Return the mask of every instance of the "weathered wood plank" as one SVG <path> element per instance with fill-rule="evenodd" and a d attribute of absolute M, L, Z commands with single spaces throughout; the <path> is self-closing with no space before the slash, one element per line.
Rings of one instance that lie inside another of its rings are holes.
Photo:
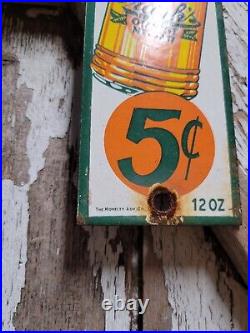
<path fill-rule="evenodd" d="M 143 259 L 143 295 L 144 301 L 147 297 L 150 301 L 149 306 L 143 317 L 143 330 L 163 330 L 168 331 L 172 330 L 172 314 L 173 310 L 169 304 L 168 297 L 168 290 L 163 272 L 162 265 L 161 257 L 157 255 L 157 254 L 154 248 L 154 240 L 152 235 L 154 232 L 154 226 L 151 233 L 151 227 L 144 228 Z M 162 247 L 162 244 L 159 245 Z"/>
<path fill-rule="evenodd" d="M 226 257 L 221 257 L 221 250 L 216 250 L 217 245 L 211 236 L 209 230 L 204 232 L 203 228 L 198 227 L 168 228 L 156 227 L 146 232 L 145 237 L 150 240 L 145 242 L 144 257 L 144 262 L 149 263 L 149 257 L 155 256 L 153 271 L 150 266 L 144 266 L 144 279 L 154 280 L 154 271 L 158 272 L 154 287 L 158 288 L 157 295 L 161 295 L 158 300 L 158 307 L 154 307 L 154 312 L 148 312 L 144 317 L 144 327 L 155 331 L 158 327 L 154 319 L 156 312 L 160 318 L 165 318 L 165 323 L 160 321 L 161 329 L 170 330 L 216 330 L 220 331 L 235 330 L 247 330 L 247 291 L 238 278 Z M 151 297 L 153 285 L 144 284 L 144 298 Z M 162 275 L 159 280 L 159 270 Z M 160 282 L 164 278 L 164 283 Z"/>
<path fill-rule="evenodd" d="M 137 240 L 138 234 L 136 228 L 87 228 L 82 229 L 75 224 L 77 146 L 79 129 L 79 113 L 81 82 L 82 33 L 77 20 L 59 7 L 49 11 L 35 9 L 14 4 L 7 7 L 4 15 L 4 116 L 4 198 L 4 299 L 3 330 L 36 330 L 137 329 L 137 313 L 107 311 L 105 314 L 101 307 L 102 298 L 112 298 L 115 294 L 122 298 L 137 297 Z"/>

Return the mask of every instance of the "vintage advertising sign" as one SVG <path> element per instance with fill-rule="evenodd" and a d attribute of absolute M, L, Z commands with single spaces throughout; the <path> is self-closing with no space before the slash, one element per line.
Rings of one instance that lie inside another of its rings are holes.
<path fill-rule="evenodd" d="M 78 217 L 79 223 L 104 225 L 127 224 L 159 224 L 163 225 L 202 224 L 206 225 L 225 224 L 240 224 L 241 216 L 233 121 L 225 39 L 221 3 L 191 2 L 111 2 L 109 3 L 88 3 L 86 10 L 84 63 L 83 77 L 84 81 L 81 116 L 81 134 L 79 172 Z"/>

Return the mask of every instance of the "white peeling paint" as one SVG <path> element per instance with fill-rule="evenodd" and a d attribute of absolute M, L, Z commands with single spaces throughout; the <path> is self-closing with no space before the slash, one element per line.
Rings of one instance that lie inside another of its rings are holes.
<path fill-rule="evenodd" d="M 244 305 L 245 290 L 235 280 L 230 278 L 224 273 L 218 271 L 218 266 L 216 263 L 216 257 L 209 244 L 205 241 L 202 228 L 180 228 L 177 230 L 155 229 L 153 234 L 154 244 L 154 250 L 156 254 L 162 261 L 162 266 L 165 278 L 165 283 L 168 293 L 168 301 L 172 309 L 172 330 L 180 331 L 193 330 L 216 330 L 220 331 L 235 330 L 242 330 L 241 323 L 246 323 L 246 313 Z M 232 301 L 229 296 L 234 297 L 234 304 L 232 309 Z M 240 310 L 242 305 L 242 313 Z"/>
<path fill-rule="evenodd" d="M 32 100 L 27 109 L 26 115 L 31 122 L 31 126 L 27 140 L 27 153 L 30 162 L 29 175 L 30 177 L 29 184 L 32 184 L 37 178 L 38 173 L 44 166 L 44 157 L 43 155 L 47 148 L 49 143 L 49 138 L 63 138 L 66 134 L 69 124 L 71 112 L 71 107 L 73 88 L 73 73 L 72 66 L 62 48 L 60 41 L 54 42 L 46 39 L 46 46 L 40 41 L 34 40 L 32 56 L 22 52 L 21 48 L 17 54 L 20 64 L 20 76 L 17 83 L 18 89 L 22 84 L 26 84 L 28 88 L 32 89 L 33 93 Z"/>
<path fill-rule="evenodd" d="M 39 171 L 43 169 L 45 161 L 44 157 L 44 153 L 48 147 L 50 138 L 62 138 L 66 135 L 69 125 L 71 113 L 71 106 L 73 90 L 73 80 L 74 78 L 72 64 L 69 60 L 60 38 L 52 39 L 32 39 L 32 47 L 28 50 L 23 47 L 16 47 L 15 54 L 20 64 L 20 70 L 17 85 L 18 89 L 24 84 L 33 91 L 32 100 L 27 106 L 26 115 L 30 121 L 30 129 L 27 139 L 27 155 L 29 159 L 30 166 L 29 171 L 29 183 L 23 186 L 15 186 L 12 181 L 5 180 L 3 191 L 5 198 L 6 212 L 4 216 L 4 229 L 3 246 L 6 260 L 4 266 L 4 279 L 3 283 L 4 307 L 3 324 L 5 330 L 14 330 L 13 323 L 13 316 L 21 296 L 21 290 L 25 285 L 25 266 L 27 259 L 27 228 L 29 220 L 29 212 L 28 193 L 31 185 L 36 181 Z M 26 37 L 17 34 L 13 37 L 17 42 Z M 16 206 L 13 202 L 17 202 Z"/>
<path fill-rule="evenodd" d="M 3 297 L 2 302 L 3 316 L 2 320 L 3 324 L 2 330 L 14 330 L 12 322 L 17 305 L 20 301 L 21 293 L 21 289 L 24 285 L 25 281 L 25 266 L 27 259 L 27 235 L 29 215 L 28 214 L 28 206 L 27 185 L 23 186 L 17 186 L 10 180 L 3 180 L 3 203 L 2 218 L 3 222 L 2 229 L 3 258 L 2 267 L 4 273 L 2 289 Z"/>
<path fill-rule="evenodd" d="M 125 286 L 125 269 L 123 265 L 118 267 L 114 265 L 109 265 L 112 263 L 106 262 L 102 268 L 102 273 L 101 282 L 103 293 L 104 298 L 107 299 L 114 300 L 114 296 L 117 295 L 120 300 L 121 298 L 124 302 L 126 301 Z M 126 309 L 122 311 L 115 311 L 114 306 L 111 311 L 105 311 L 105 331 L 122 330 L 127 331 L 131 328 L 129 326 L 130 320 L 129 313 Z M 116 258 L 116 263 L 120 253 L 122 252 L 122 248 L 120 244 L 119 244 L 117 249 L 117 253 L 115 254 Z M 108 262 L 112 254 L 108 250 L 107 256 Z"/>
<path fill-rule="evenodd" d="M 114 300 L 114 296 L 116 295 L 125 301 L 127 297 L 125 291 L 125 270 L 124 266 L 117 266 L 119 256 L 123 251 L 121 244 L 118 244 L 115 253 L 108 241 L 116 238 L 117 227 L 109 227 L 109 234 L 107 240 L 103 237 L 104 232 L 104 228 L 97 228 L 92 229 L 90 240 L 88 246 L 90 265 L 93 269 L 93 275 L 96 276 L 99 268 L 101 268 L 101 283 L 103 295 L 103 299 L 108 299 L 112 301 Z M 129 313 L 126 309 L 123 311 L 115 311 L 113 307 L 111 310 L 105 312 L 105 330 L 110 331 L 119 330 L 130 331 L 130 321 L 131 321 Z M 105 251 L 105 244 L 106 246 L 106 254 Z M 101 308 L 101 301 L 100 306 Z"/>
<path fill-rule="evenodd" d="M 234 113 L 244 113 L 240 118 L 239 123 L 235 122 L 235 127 L 237 151 L 237 156 L 239 160 L 239 163 L 246 176 L 248 172 L 248 157 L 246 153 L 248 150 L 248 144 L 247 135 L 248 131 L 247 127 L 248 99 L 248 54 L 247 50 L 248 46 L 248 4 L 245 2 L 225 2 L 223 5 L 225 9 L 224 13 L 226 34 L 227 38 L 227 45 L 229 64 L 230 79 L 233 101 L 233 109 Z"/>

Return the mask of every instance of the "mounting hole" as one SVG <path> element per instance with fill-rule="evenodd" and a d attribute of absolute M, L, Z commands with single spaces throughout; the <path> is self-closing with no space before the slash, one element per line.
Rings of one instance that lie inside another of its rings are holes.
<path fill-rule="evenodd" d="M 170 191 L 166 188 L 161 186 L 159 186 L 153 190 L 149 196 L 148 201 L 149 206 L 153 214 L 160 215 L 164 215 L 168 217 L 169 218 L 173 217 L 175 213 L 177 205 L 177 198 L 176 194 Z"/>

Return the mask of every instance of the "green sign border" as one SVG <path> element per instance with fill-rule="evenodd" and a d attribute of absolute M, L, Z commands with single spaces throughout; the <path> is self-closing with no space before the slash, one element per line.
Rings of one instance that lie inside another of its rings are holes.
<path fill-rule="evenodd" d="M 88 225 L 149 225 L 146 221 L 146 216 L 117 216 L 89 217 L 89 177 L 90 145 L 91 112 L 92 90 L 92 72 L 90 67 L 93 49 L 95 10 L 95 3 L 86 3 L 84 43 L 83 80 L 83 86 L 81 106 L 80 156 L 79 161 L 78 184 L 77 218 L 80 223 Z M 228 64 L 226 43 L 222 4 L 215 2 L 219 35 L 219 39 L 222 74 L 223 78 L 224 99 L 226 114 L 230 165 L 231 185 L 233 208 L 234 216 L 212 216 L 206 217 L 202 216 L 188 217 L 183 217 L 183 221 L 182 225 L 237 225 L 241 224 L 241 210 L 237 163 L 234 126 L 233 120 L 232 103 Z"/>

